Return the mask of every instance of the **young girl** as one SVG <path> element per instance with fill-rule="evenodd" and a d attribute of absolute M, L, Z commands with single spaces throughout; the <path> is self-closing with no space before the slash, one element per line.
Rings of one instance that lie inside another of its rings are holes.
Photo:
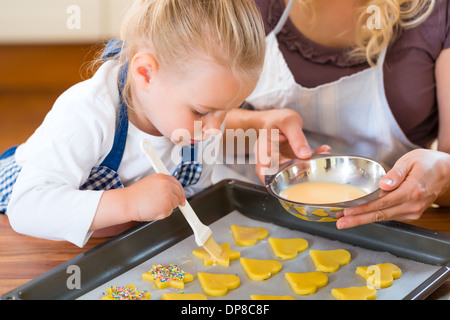
<path fill-rule="evenodd" d="M 4 153 L 0 159 L 0 209 L 7 213 L 12 227 L 18 232 L 42 238 L 69 241 L 82 247 L 94 231 L 116 226 L 126 226 L 129 222 L 158 220 L 166 217 L 188 197 L 209 185 L 212 165 L 202 161 L 197 151 L 218 143 L 219 139 L 209 138 L 204 134 L 212 130 L 220 130 L 227 112 L 239 106 L 255 87 L 264 61 L 264 31 L 259 12 L 252 0 L 215 0 L 207 1 L 185 0 L 137 0 L 131 8 L 122 28 L 122 41 L 113 41 L 108 44 L 103 55 L 105 62 L 91 79 L 76 85 L 60 96 L 42 124 L 27 142 Z M 139 147 L 144 138 L 149 139 L 173 176 L 156 174 Z M 178 162 L 173 161 L 173 146 L 185 144 Z M 194 130 L 200 121 L 200 135 Z M 178 135 L 179 130 L 189 135 Z"/>

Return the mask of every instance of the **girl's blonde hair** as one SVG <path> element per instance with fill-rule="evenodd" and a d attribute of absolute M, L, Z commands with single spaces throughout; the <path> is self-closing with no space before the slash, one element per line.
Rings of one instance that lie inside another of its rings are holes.
<path fill-rule="evenodd" d="M 120 61 L 122 65 L 126 64 L 140 48 L 150 48 L 160 68 L 169 68 L 178 72 L 183 73 L 183 67 L 193 60 L 206 56 L 213 59 L 224 66 L 229 67 L 238 79 L 245 77 L 258 77 L 262 69 L 265 52 L 265 33 L 260 13 L 253 0 L 135 0 L 128 12 L 122 26 L 121 37 L 123 44 L 120 56 Z M 124 89 L 124 97 L 130 99 L 129 78 Z"/>
<path fill-rule="evenodd" d="M 356 10 L 356 34 L 355 45 L 353 49 L 350 53 L 351 57 L 359 60 L 366 61 L 372 66 L 376 65 L 378 57 L 399 34 L 404 29 L 416 27 L 428 18 L 434 8 L 436 0 L 366 0 L 362 6 Z M 374 14 L 378 15 L 379 26 L 369 27 L 368 20 Z M 314 0 L 297 0 L 304 5 L 312 5 L 314 8 Z M 376 11 L 368 11 L 368 8 L 376 8 Z M 312 15 L 316 18 L 321 18 L 314 14 Z"/>

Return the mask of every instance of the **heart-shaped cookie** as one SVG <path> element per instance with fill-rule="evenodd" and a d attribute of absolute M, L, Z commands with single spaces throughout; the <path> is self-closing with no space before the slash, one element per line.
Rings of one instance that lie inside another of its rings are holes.
<path fill-rule="evenodd" d="M 250 279 L 256 281 L 261 281 L 269 278 L 273 274 L 278 273 L 282 269 L 282 265 L 279 261 L 271 260 L 251 259 L 245 258 L 241 258 L 240 263 Z"/>
<path fill-rule="evenodd" d="M 294 259 L 297 255 L 299 253 L 306 250 L 308 247 L 308 242 L 304 239 L 299 238 L 287 239 L 273 238 L 269 238 L 268 241 L 276 257 L 282 259 Z"/>
<path fill-rule="evenodd" d="M 193 255 L 203 260 L 205 266 L 216 264 L 218 264 L 224 266 L 229 266 L 231 260 L 234 260 L 239 258 L 240 256 L 240 252 L 230 249 L 230 245 L 229 243 L 225 243 L 220 245 L 222 249 L 222 253 L 220 258 L 218 259 L 210 257 L 212 256 L 204 249 L 197 249 L 192 251 Z"/>
<path fill-rule="evenodd" d="M 367 285 L 372 286 L 378 289 L 388 287 L 392 285 L 394 279 L 398 279 L 402 274 L 402 272 L 400 268 L 394 264 L 390 263 L 383 263 L 369 266 L 365 266 L 357 267 L 356 273 L 362 276 L 367 281 Z"/>
<path fill-rule="evenodd" d="M 286 273 L 285 277 L 294 292 L 300 295 L 305 295 L 314 294 L 317 290 L 319 288 L 326 286 L 328 283 L 328 277 L 324 273 L 318 272 L 311 272 L 307 273 Z"/>
<path fill-rule="evenodd" d="M 295 300 L 292 296 L 286 295 L 281 296 L 273 295 L 252 295 L 250 296 L 251 300 Z"/>
<path fill-rule="evenodd" d="M 223 296 L 227 294 L 229 290 L 239 287 L 240 283 L 240 278 L 233 274 L 215 274 L 198 272 L 197 276 L 202 288 L 207 295 L 216 297 Z"/>
<path fill-rule="evenodd" d="M 331 293 L 336 299 L 341 300 L 375 300 L 377 296 L 377 292 L 375 288 L 368 286 L 364 286 L 362 287 L 358 287 L 338 288 L 332 289 Z"/>
<path fill-rule="evenodd" d="M 315 265 L 317 271 L 328 272 L 334 272 L 338 270 L 340 266 L 344 265 L 349 263 L 351 259 L 351 255 L 347 250 L 341 249 L 335 250 L 329 250 L 325 251 L 317 250 L 310 250 L 310 255 Z"/>
<path fill-rule="evenodd" d="M 162 300 L 207 300 L 207 298 L 205 295 L 198 293 L 164 293 L 161 299 Z"/>
<path fill-rule="evenodd" d="M 244 227 L 235 225 L 231 225 L 231 230 L 235 240 L 238 245 L 245 246 L 251 246 L 257 243 L 258 239 L 259 240 L 265 239 L 268 235 L 268 230 L 264 228 L 260 227 Z"/>

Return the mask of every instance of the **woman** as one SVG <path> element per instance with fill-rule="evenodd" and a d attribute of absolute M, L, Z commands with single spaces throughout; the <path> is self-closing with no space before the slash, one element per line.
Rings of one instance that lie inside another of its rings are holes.
<path fill-rule="evenodd" d="M 279 128 L 288 144 L 281 147 L 281 158 L 308 158 L 311 154 L 311 148 L 325 151 L 328 144 L 335 153 L 359 155 L 374 158 L 393 167 L 380 182 L 383 197 L 366 205 L 345 210 L 344 216 L 336 222 L 339 229 L 384 220 L 407 220 L 418 219 L 426 208 L 434 202 L 443 205 L 450 205 L 450 96 L 450 6 L 448 0 L 393 0 L 389 1 L 367 0 L 256 0 L 265 21 L 267 50 L 264 70 L 256 90 L 247 100 L 259 113 L 259 119 L 273 119 L 263 122 L 265 128 Z M 240 110 L 228 116 L 227 121 L 244 123 L 254 111 Z M 296 111 L 278 118 L 278 109 L 289 109 Z M 427 149 L 437 138 L 439 152 Z"/>

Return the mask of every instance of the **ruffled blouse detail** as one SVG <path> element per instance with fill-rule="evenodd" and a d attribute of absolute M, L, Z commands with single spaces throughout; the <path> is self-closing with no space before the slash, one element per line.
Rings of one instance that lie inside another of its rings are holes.
<path fill-rule="evenodd" d="M 340 67 L 351 67 L 360 65 L 366 62 L 350 57 L 348 53 L 353 48 L 332 48 L 323 46 L 312 41 L 303 35 L 293 24 L 289 18 L 277 36 L 278 41 L 284 45 L 289 51 L 297 51 L 306 59 L 314 63 L 323 64 L 331 64 Z M 276 27 L 285 9 L 284 0 L 279 0 L 277 1 L 270 1 L 267 19 L 267 21 L 272 30 Z"/>

